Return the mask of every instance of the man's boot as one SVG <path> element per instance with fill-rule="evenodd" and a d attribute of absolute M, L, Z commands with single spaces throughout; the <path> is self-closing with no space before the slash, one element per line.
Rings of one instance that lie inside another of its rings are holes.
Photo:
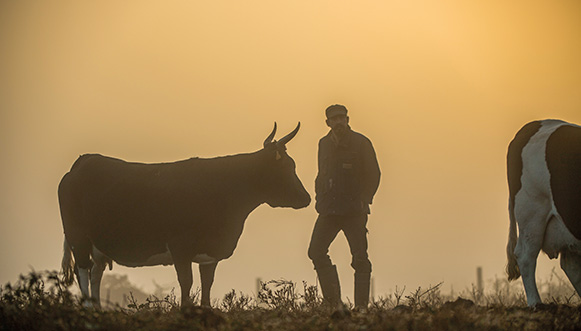
<path fill-rule="evenodd" d="M 358 273 L 356 272 L 354 276 L 355 280 L 354 294 L 355 302 L 355 307 L 361 309 L 367 309 L 368 304 L 369 300 L 370 288 L 370 273 Z"/>
<path fill-rule="evenodd" d="M 335 265 L 320 269 L 316 269 L 318 276 L 321 289 L 324 299 L 333 306 L 337 306 L 341 302 L 341 298 L 340 285 L 337 270 Z"/>

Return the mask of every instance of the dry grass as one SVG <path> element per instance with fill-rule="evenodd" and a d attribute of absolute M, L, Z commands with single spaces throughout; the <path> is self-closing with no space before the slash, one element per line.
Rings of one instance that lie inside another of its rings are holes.
<path fill-rule="evenodd" d="M 394 293 L 373 300 L 367 311 L 354 310 L 349 302 L 343 309 L 332 308 L 323 303 L 316 288 L 305 283 L 299 288 L 292 282 L 283 280 L 264 282 L 256 298 L 232 290 L 221 300 L 214 301 L 212 309 L 196 306 L 180 308 L 173 292 L 161 298 L 152 296 L 141 302 L 131 296 L 127 307 L 116 306 L 101 310 L 83 307 L 78 297 L 70 292 L 61 282 L 56 272 L 43 272 L 23 275 L 15 285 L 7 284 L 2 287 L 0 295 L 0 330 L 199 330 L 203 329 L 228 330 L 325 330 L 329 329 L 346 330 L 360 329 L 371 330 L 450 330 L 577 329 L 581 328 L 581 310 L 579 298 L 565 281 L 555 276 L 539 285 L 546 304 L 534 310 L 526 307 L 520 283 L 509 283 L 501 278 L 491 281 L 490 291 L 480 293 L 474 289 L 465 290 L 453 298 L 440 292 L 442 283 L 410 291 L 398 287 Z M 199 300 L 199 293 L 195 292 L 193 300 Z"/>

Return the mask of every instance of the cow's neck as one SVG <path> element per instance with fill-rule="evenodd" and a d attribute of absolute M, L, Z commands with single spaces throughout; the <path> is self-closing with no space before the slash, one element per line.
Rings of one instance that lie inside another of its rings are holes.
<path fill-rule="evenodd" d="M 246 216 L 259 206 L 265 202 L 264 194 L 261 189 L 264 171 L 262 170 L 263 162 L 261 163 L 262 155 L 259 151 L 253 153 L 230 156 L 221 158 L 224 162 L 224 168 L 219 170 L 224 174 L 222 180 L 228 181 L 226 186 L 230 188 L 225 194 L 226 203 L 229 205 L 229 209 L 235 210 L 242 215 Z"/>

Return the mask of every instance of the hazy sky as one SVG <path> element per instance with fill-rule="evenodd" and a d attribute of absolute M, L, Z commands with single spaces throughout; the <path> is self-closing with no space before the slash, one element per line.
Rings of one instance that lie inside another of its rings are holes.
<path fill-rule="evenodd" d="M 328 132 L 324 122 L 324 108 L 338 102 L 349 108 L 352 128 L 369 136 L 375 147 L 383 174 L 369 221 L 369 251 L 377 295 L 391 293 L 396 286 L 411 288 L 444 282 L 444 291 L 465 289 L 475 282 L 475 268 L 482 265 L 485 279 L 504 277 L 505 249 L 508 233 L 507 192 L 505 161 L 507 145 L 519 128 L 532 119 L 557 118 L 581 124 L 581 1 L 432 1 L 428 0 L 368 1 L 137 1 L 1 1 L 0 8 L 0 251 L 0 283 L 11 281 L 31 269 L 60 269 L 63 237 L 56 192 L 58 183 L 80 153 L 99 153 L 133 161 L 156 162 L 248 152 L 260 149 L 275 120 L 279 125 L 279 138 L 301 122 L 301 131 L 288 147 L 305 187 L 314 196 L 317 140 Z M 255 278 L 315 282 L 315 273 L 306 253 L 316 214 L 313 204 L 301 211 L 260 207 L 250 215 L 234 256 L 218 265 L 212 296 L 217 299 L 232 288 L 251 294 L 255 289 Z M 125 273 L 146 289 L 152 289 L 152 279 L 163 285 L 177 282 L 173 267 L 126 268 L 115 265 L 113 272 Z M 340 233 L 330 252 L 340 271 L 344 296 L 352 297 L 353 272 L 345 237 Z M 541 255 L 541 276 L 547 278 L 556 263 Z M 199 285 L 196 267 L 194 287 Z"/>

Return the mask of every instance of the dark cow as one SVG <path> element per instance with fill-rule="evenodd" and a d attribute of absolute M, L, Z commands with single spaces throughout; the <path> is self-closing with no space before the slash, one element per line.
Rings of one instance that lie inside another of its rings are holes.
<path fill-rule="evenodd" d="M 535 273 L 537 258 L 541 248 L 552 260 L 561 254 L 560 263 L 562 268 L 578 293 L 581 294 L 581 127 L 558 120 L 542 120 L 526 124 L 515 136 L 508 148 L 507 162 L 509 193 L 510 234 L 507 249 L 508 262 L 507 269 L 509 280 L 517 279 L 521 273 L 529 307 L 541 303 L 535 280 Z M 518 224 L 519 236 L 517 237 L 516 223 Z"/>
<path fill-rule="evenodd" d="M 276 122 L 273 130 L 264 143 L 264 148 L 256 152 L 208 159 L 195 158 L 171 163 L 147 164 L 129 162 L 96 154 L 81 155 L 62 179 L 58 191 L 65 238 L 64 246 L 63 271 L 68 285 L 73 282 L 73 269 L 83 295 L 89 298 L 89 282 L 91 286 L 91 296 L 98 306 L 100 283 L 104 269 L 114 261 L 121 265 L 133 267 L 174 264 L 181 289 L 182 305 L 190 303 L 189 294 L 193 281 L 191 262 L 198 262 L 201 276 L 202 296 L 201 304 L 209 306 L 210 292 L 217 263 L 231 256 L 241 235 L 246 218 L 255 208 L 264 203 L 274 207 L 304 208 L 310 204 L 310 197 L 296 174 L 294 161 L 286 152 L 286 145 L 298 132 L 300 124 L 290 133 L 279 141 L 273 141 L 276 130 Z"/>

